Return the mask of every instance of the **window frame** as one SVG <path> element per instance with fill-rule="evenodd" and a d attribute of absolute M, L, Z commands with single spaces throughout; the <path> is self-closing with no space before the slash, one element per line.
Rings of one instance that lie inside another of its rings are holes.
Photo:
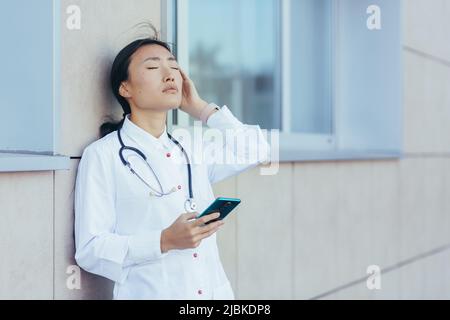
<path fill-rule="evenodd" d="M 278 161 L 283 162 L 321 161 L 344 160 L 362 160 L 399 159 L 403 157 L 402 145 L 398 150 L 366 150 L 354 149 L 347 150 L 339 147 L 340 133 L 342 126 L 339 120 L 339 87 L 337 81 L 339 75 L 336 61 L 339 59 L 339 10 L 340 0 L 332 0 L 332 23 L 333 28 L 332 35 L 332 72 L 331 134 L 311 134 L 290 132 L 292 118 L 290 113 L 291 101 L 290 74 L 290 9 L 292 0 L 280 0 L 276 20 L 278 24 L 279 32 L 277 53 L 281 58 L 280 73 L 276 82 L 281 92 L 280 96 L 281 102 L 281 129 L 279 133 L 279 152 Z M 189 45 L 188 22 L 188 6 L 189 0 L 168 0 L 161 3 L 163 40 L 176 43 L 176 55 L 178 60 L 189 74 Z M 175 111 L 168 116 L 168 126 L 170 130 L 180 127 L 189 127 L 189 115 Z"/>
<path fill-rule="evenodd" d="M 57 154 L 58 147 L 60 142 L 59 137 L 60 125 L 61 79 L 60 75 L 61 71 L 61 24 L 61 0 L 52 0 L 53 28 L 53 32 L 52 36 L 53 40 L 53 66 L 52 79 L 53 99 L 51 108 L 53 133 L 52 136 L 52 150 L 45 152 L 38 152 L 30 150 L 0 150 L 0 173 L 15 172 L 49 171 L 60 170 L 70 170 L 70 157 Z"/>

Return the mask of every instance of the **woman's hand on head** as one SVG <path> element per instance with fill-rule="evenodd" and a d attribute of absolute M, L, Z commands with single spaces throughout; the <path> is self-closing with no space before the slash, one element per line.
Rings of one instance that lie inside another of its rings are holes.
<path fill-rule="evenodd" d="M 202 99 L 201 99 L 193 82 L 183 70 L 179 68 L 182 78 L 183 82 L 182 87 L 182 101 L 180 107 L 181 110 L 187 113 L 195 118 L 199 119 L 202 112 L 204 108 L 208 103 Z"/>

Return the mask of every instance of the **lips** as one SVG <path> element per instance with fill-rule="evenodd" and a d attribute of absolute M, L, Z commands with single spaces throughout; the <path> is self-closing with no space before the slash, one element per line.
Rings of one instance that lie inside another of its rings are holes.
<path fill-rule="evenodd" d="M 173 93 L 178 92 L 178 88 L 175 86 L 170 86 L 166 87 L 163 91 L 164 93 L 168 92 L 172 92 Z"/>

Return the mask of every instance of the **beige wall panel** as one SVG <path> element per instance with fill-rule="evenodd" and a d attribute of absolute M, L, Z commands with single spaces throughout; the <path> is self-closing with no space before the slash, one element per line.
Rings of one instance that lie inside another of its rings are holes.
<path fill-rule="evenodd" d="M 293 216 L 294 226 L 294 262 L 295 268 L 293 278 L 295 286 L 295 299 L 307 299 L 324 292 L 340 284 L 336 271 L 337 253 L 336 243 L 338 214 L 337 208 L 338 202 L 338 187 L 337 164 L 333 161 L 323 163 L 301 163 L 295 164 L 293 197 L 294 201 L 294 212 Z"/>
<path fill-rule="evenodd" d="M 448 167 L 445 160 L 440 159 L 431 158 L 429 159 L 406 159 L 401 162 L 401 196 L 400 200 L 401 226 L 401 260 L 407 259 L 424 253 L 450 242 L 449 225 L 449 216 L 445 209 L 445 198 L 449 196 L 445 194 L 446 176 L 444 173 L 445 167 Z"/>
<path fill-rule="evenodd" d="M 281 164 L 279 173 L 274 176 L 260 176 L 258 167 L 237 177 L 237 195 L 243 200 L 237 213 L 238 278 L 238 285 L 239 299 L 291 299 L 293 295 L 293 261 L 292 257 L 293 243 L 293 211 L 292 202 L 293 168 L 292 164 Z"/>
<path fill-rule="evenodd" d="M 0 232 L 2 240 L 0 242 L 0 253 L 2 257 L 2 262 L 0 266 L 0 299 L 53 299 L 53 293 L 53 172 L 43 172 L 39 173 L 14 173 L 0 174 L 0 193 L 1 215 Z"/>
<path fill-rule="evenodd" d="M 404 44 L 415 49 L 432 55 L 450 62 L 450 41 L 445 41 L 450 33 L 450 2 L 447 0 L 403 0 L 403 6 Z"/>
<path fill-rule="evenodd" d="M 238 255 L 236 238 L 237 239 L 237 209 L 225 219 L 225 224 L 217 234 L 217 240 L 220 256 L 226 273 L 232 285 L 235 295 L 238 296 L 237 287 L 237 263 Z M 214 193 L 216 197 L 237 197 L 236 190 L 236 177 L 232 177 L 213 186 Z"/>
<path fill-rule="evenodd" d="M 360 162 L 349 161 L 340 163 L 337 167 L 338 185 L 338 218 L 335 227 L 338 231 L 336 241 L 337 255 L 338 259 L 336 263 L 336 267 L 337 277 L 343 284 L 365 276 L 367 266 L 372 264 L 371 245 L 371 238 L 370 234 L 371 230 L 371 205 L 373 197 L 371 184 L 373 180 L 372 162 L 368 161 Z"/>
<path fill-rule="evenodd" d="M 450 127 L 447 122 L 450 117 L 450 66 L 445 66 L 411 52 L 405 51 L 404 56 L 405 73 L 404 80 L 404 151 L 408 153 L 431 153 L 450 153 Z"/>

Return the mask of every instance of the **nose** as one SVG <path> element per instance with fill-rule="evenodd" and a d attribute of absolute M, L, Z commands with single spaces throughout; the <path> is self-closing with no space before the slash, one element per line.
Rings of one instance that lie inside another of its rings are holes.
<path fill-rule="evenodd" d="M 175 71 L 169 68 L 166 68 L 166 70 L 167 70 L 164 78 L 164 82 L 172 81 L 173 82 L 175 81 L 175 77 L 173 71 Z"/>
<path fill-rule="evenodd" d="M 175 80 L 174 76 L 171 74 L 169 75 L 164 78 L 164 82 L 166 82 L 170 81 L 174 82 Z"/>

